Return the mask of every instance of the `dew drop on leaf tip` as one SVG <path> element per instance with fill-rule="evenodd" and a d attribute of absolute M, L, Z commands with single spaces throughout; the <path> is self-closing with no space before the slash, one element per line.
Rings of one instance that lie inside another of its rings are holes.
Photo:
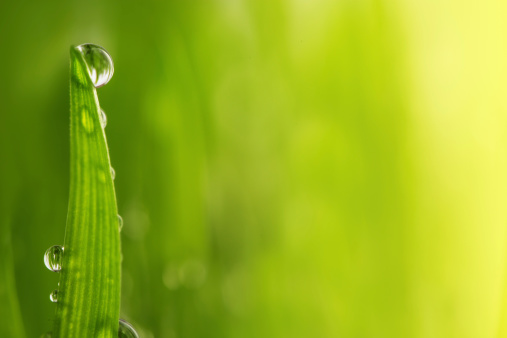
<path fill-rule="evenodd" d="M 120 319 L 119 324 L 118 337 L 121 338 L 139 338 L 138 334 L 131 324 L 126 321 L 122 319 Z"/>
<path fill-rule="evenodd" d="M 59 272 L 62 268 L 62 261 L 64 249 L 64 247 L 59 245 L 54 245 L 47 250 L 44 255 L 44 262 L 47 268 L 51 271 L 55 272 Z"/>
<path fill-rule="evenodd" d="M 102 47 L 94 44 L 93 44 L 86 43 L 88 44 L 81 44 L 75 48 L 80 51 L 86 63 L 89 76 L 93 83 L 96 88 L 103 86 L 109 82 L 113 75 L 114 71 L 114 67 L 112 59 L 108 52 Z"/>

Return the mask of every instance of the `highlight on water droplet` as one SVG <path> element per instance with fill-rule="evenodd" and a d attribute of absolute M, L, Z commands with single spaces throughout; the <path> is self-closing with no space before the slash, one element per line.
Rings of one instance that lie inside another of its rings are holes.
<path fill-rule="evenodd" d="M 116 176 L 114 168 L 112 167 L 110 167 L 111 174 L 113 181 L 115 178 L 115 174 Z"/>
<path fill-rule="evenodd" d="M 87 66 L 88 73 L 95 87 L 97 88 L 107 84 L 112 77 L 114 72 L 114 67 L 112 59 L 108 52 L 102 47 L 94 44 L 93 44 L 86 43 L 88 44 L 83 44 L 76 47 L 82 54 Z"/>
<path fill-rule="evenodd" d="M 100 110 L 100 119 L 102 128 L 105 128 L 107 124 L 107 116 L 103 110 L 101 108 Z"/>
<path fill-rule="evenodd" d="M 118 216 L 118 221 L 119 227 L 119 231 L 121 231 L 123 226 L 123 219 L 119 214 Z"/>
<path fill-rule="evenodd" d="M 50 295 L 50 298 L 51 302 L 57 303 L 55 302 L 57 302 L 58 290 L 57 291 L 56 289 L 52 291 Z"/>
<path fill-rule="evenodd" d="M 126 321 L 122 319 L 119 320 L 119 324 L 118 337 L 121 338 L 139 338 L 138 334 L 131 324 Z"/>
<path fill-rule="evenodd" d="M 64 247 L 59 245 L 54 245 L 47 250 L 44 255 L 44 262 L 47 268 L 52 271 L 55 272 L 59 272 L 62 268 L 62 261 L 63 257 Z"/>

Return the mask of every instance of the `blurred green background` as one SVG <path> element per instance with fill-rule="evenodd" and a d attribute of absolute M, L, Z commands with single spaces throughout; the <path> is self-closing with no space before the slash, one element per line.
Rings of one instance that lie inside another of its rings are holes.
<path fill-rule="evenodd" d="M 60 1 L 0 1 L 0 336 L 5 337 L 36 337 L 51 329 L 55 306 L 48 299 L 59 278 L 42 264 L 45 249 L 63 243 L 69 184 L 69 46 L 89 42 L 106 47 L 115 62 L 115 75 L 108 85 L 98 90 L 101 105 L 108 117 L 107 135 L 113 165 L 120 213 L 123 217 L 122 317 L 130 321 L 144 338 L 224 337 L 228 338 L 379 337 L 507 337 L 507 296 L 505 287 L 507 199 L 507 5 L 499 1 L 415 0 L 318 0 Z"/>

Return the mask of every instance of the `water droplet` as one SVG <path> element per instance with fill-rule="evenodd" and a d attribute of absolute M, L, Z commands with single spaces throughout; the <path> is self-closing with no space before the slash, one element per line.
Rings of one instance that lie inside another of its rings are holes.
<path fill-rule="evenodd" d="M 123 219 L 119 214 L 118 217 L 118 222 L 119 226 L 119 230 L 120 232 L 123 226 Z"/>
<path fill-rule="evenodd" d="M 76 47 L 82 54 L 87 66 L 88 73 L 95 87 L 97 88 L 107 84 L 112 77 L 114 72 L 114 67 L 113 62 L 111 57 L 108 53 L 103 47 L 93 44 L 83 44 Z"/>
<path fill-rule="evenodd" d="M 45 253 L 44 258 L 44 262 L 47 268 L 52 271 L 55 272 L 59 272 L 62 268 L 62 261 L 64 249 L 62 246 L 57 245 L 50 247 Z"/>
<path fill-rule="evenodd" d="M 115 174 L 116 176 L 114 168 L 112 167 L 110 167 L 111 174 L 113 181 L 115 178 Z"/>
<path fill-rule="evenodd" d="M 50 300 L 55 303 L 57 302 L 58 290 L 53 290 L 50 295 Z"/>
<path fill-rule="evenodd" d="M 118 338 L 139 338 L 138 334 L 131 324 L 126 321 L 120 318 L 119 323 Z"/>
<path fill-rule="evenodd" d="M 44 333 L 44 334 L 39 337 L 41 338 L 51 338 L 52 336 L 52 332 L 50 331 L 46 333 Z"/>
<path fill-rule="evenodd" d="M 105 128 L 107 124 L 107 116 L 103 110 L 101 108 L 100 110 L 100 119 L 102 128 Z"/>

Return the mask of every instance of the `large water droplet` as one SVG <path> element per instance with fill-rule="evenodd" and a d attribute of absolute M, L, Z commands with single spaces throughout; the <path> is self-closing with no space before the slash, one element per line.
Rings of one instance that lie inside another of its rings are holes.
<path fill-rule="evenodd" d="M 118 219 L 119 231 L 121 231 L 123 226 L 123 218 L 119 215 L 118 214 Z"/>
<path fill-rule="evenodd" d="M 47 268 L 52 271 L 55 272 L 59 272 L 62 268 L 62 261 L 64 249 L 62 246 L 57 245 L 50 247 L 45 253 L 44 258 L 44 262 Z"/>
<path fill-rule="evenodd" d="M 114 71 L 114 67 L 113 62 L 111 57 L 108 53 L 103 47 L 93 44 L 83 44 L 76 47 L 82 54 L 87 66 L 88 73 L 95 87 L 97 88 L 107 84 L 113 75 Z"/>
<path fill-rule="evenodd" d="M 53 290 L 50 295 L 50 300 L 55 303 L 57 302 L 58 290 Z"/>
<path fill-rule="evenodd" d="M 131 324 L 126 321 L 122 319 L 119 320 L 119 324 L 118 337 L 121 338 L 139 338 L 138 334 Z"/>
<path fill-rule="evenodd" d="M 101 108 L 100 110 L 100 120 L 102 128 L 105 128 L 107 124 L 107 116 L 103 110 Z"/>
<path fill-rule="evenodd" d="M 110 170 L 113 181 L 115 178 L 115 174 L 116 176 L 114 168 L 112 167 L 110 167 Z"/>

